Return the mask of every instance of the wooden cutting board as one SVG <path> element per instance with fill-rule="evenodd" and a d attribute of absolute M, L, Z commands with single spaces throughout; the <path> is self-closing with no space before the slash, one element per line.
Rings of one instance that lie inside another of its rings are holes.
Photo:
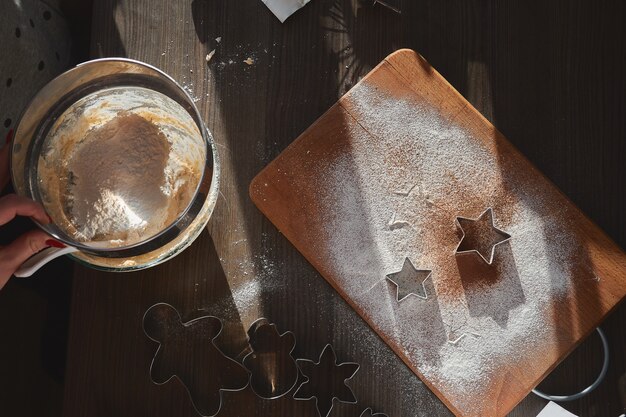
<path fill-rule="evenodd" d="M 249 192 L 256 205 L 416 374 L 459 416 L 502 416 L 510 412 L 626 295 L 626 255 L 549 181 L 417 53 L 404 49 L 389 56 L 322 116 L 254 179 Z M 510 240 L 495 246 L 493 262 L 489 265 L 473 252 L 463 255 L 454 253 L 463 236 L 456 217 L 476 219 L 491 207 L 495 227 L 511 235 Z M 401 271 L 407 257 L 416 268 L 433 272 L 424 280 L 403 282 L 399 293 L 413 293 L 398 302 L 398 287 L 385 276 Z"/>

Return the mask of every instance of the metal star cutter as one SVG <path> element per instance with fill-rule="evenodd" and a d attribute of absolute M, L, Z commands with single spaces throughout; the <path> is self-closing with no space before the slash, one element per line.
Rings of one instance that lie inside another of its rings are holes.
<path fill-rule="evenodd" d="M 492 208 L 489 207 L 476 219 L 461 217 L 456 217 L 456 222 L 462 232 L 462 236 L 460 241 L 455 250 L 455 255 L 476 254 L 485 262 L 490 266 L 494 259 L 495 247 L 509 240 L 511 235 L 497 228 L 494 224 L 494 217 Z"/>
<path fill-rule="evenodd" d="M 398 302 L 400 302 L 407 298 L 410 294 L 422 299 L 427 299 L 427 295 L 424 283 L 430 276 L 433 272 L 431 270 L 421 269 L 416 269 L 408 257 L 406 257 L 402 268 L 400 271 L 386 275 L 386 279 L 388 280 L 396 286 L 396 297 Z"/>
<path fill-rule="evenodd" d="M 345 403 L 357 404 L 357 400 L 349 386 L 345 384 L 348 380 L 352 379 L 360 367 L 359 364 L 349 362 L 337 363 L 337 359 L 334 351 L 331 345 L 327 344 L 323 350 L 317 362 L 306 359 L 297 359 L 298 366 L 302 374 L 306 377 L 306 381 L 297 390 L 294 395 L 294 399 L 299 400 L 306 400 L 315 399 L 318 413 L 320 417 L 328 417 L 333 407 L 333 400 L 337 400 Z"/>

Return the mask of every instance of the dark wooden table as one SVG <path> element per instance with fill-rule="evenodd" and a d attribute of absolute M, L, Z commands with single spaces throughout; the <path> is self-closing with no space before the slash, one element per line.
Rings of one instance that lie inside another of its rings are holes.
<path fill-rule="evenodd" d="M 227 354 L 238 359 L 246 352 L 245 330 L 258 317 L 268 317 L 281 331 L 292 330 L 297 338 L 296 357 L 316 359 L 326 343 L 334 344 L 339 360 L 359 362 L 361 368 L 351 383 L 360 405 L 336 405 L 331 416 L 357 417 L 367 405 L 392 417 L 450 415 L 446 408 L 364 323 L 253 205 L 247 193 L 249 181 L 345 92 L 389 53 L 404 46 L 418 51 L 620 245 L 626 247 L 626 172 L 622 166 L 626 151 L 626 26 L 624 1 L 442 1 L 402 0 L 402 14 L 364 2 L 363 7 L 349 0 L 314 0 L 282 25 L 259 0 L 96 0 L 93 13 L 92 56 L 126 56 L 153 64 L 172 75 L 191 92 L 218 144 L 223 173 L 220 199 L 207 231 L 185 252 L 168 263 L 146 271 L 127 274 L 104 273 L 77 266 L 74 279 L 64 411 L 65 416 L 196 416 L 184 387 L 174 381 L 158 387 L 150 381 L 149 366 L 157 345 L 144 336 L 141 324 L 143 313 L 154 303 L 167 302 L 178 308 L 185 321 L 208 313 L 225 319 L 225 331 L 217 341 Z M 604 323 L 613 353 L 608 379 L 593 394 L 564 406 L 582 416 L 617 416 L 626 409 L 626 309 L 623 305 Z M 556 393 L 575 392 L 593 380 L 601 364 L 601 344 L 593 335 L 542 384 L 542 389 Z M 224 394 L 223 416 L 315 416 L 313 401 L 259 401 L 248 391 Z M 530 394 L 510 415 L 535 416 L 546 402 Z M 204 57 L 215 48 L 215 54 L 208 65 Z M 242 62 L 251 57 L 253 65 Z"/>

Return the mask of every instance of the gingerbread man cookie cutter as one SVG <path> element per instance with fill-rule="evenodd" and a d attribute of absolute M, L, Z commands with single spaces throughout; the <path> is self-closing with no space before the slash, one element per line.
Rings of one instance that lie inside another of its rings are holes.
<path fill-rule="evenodd" d="M 243 365 L 251 372 L 250 381 L 250 386 L 257 396 L 266 399 L 276 399 L 285 395 L 296 386 L 299 374 L 297 363 L 292 354 L 296 344 L 295 335 L 290 331 L 279 333 L 276 325 L 261 317 L 253 323 L 248 331 L 248 341 L 252 351 L 243 358 Z"/>
<path fill-rule="evenodd" d="M 145 313 L 143 319 L 143 330 L 147 337 L 159 344 L 150 366 L 150 378 L 156 385 L 163 385 L 176 378 L 186 388 L 195 410 L 204 417 L 214 417 L 221 409 L 223 391 L 241 391 L 249 385 L 249 375 L 247 370 L 237 362 L 227 356 L 215 345 L 214 341 L 222 331 L 223 325 L 219 318 L 212 316 L 203 316 L 183 323 L 179 312 L 168 303 L 159 303 L 150 307 Z"/>

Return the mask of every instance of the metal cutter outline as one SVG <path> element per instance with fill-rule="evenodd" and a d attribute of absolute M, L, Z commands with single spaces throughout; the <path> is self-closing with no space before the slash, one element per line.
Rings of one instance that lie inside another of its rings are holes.
<path fill-rule="evenodd" d="M 306 379 L 298 388 L 294 394 L 293 398 L 296 400 L 307 400 L 315 399 L 316 408 L 320 417 L 327 417 L 331 414 L 334 404 L 335 399 L 339 402 L 350 404 L 357 404 L 358 402 L 352 390 L 346 383 L 354 377 L 360 368 L 360 364 L 353 362 L 342 362 L 337 365 L 337 356 L 331 344 L 326 344 L 318 358 L 318 362 L 308 359 L 297 359 L 299 369 L 301 373 Z M 354 365 L 357 367 L 351 375 L 343 380 L 343 384 L 351 394 L 355 401 L 348 401 L 342 400 L 333 395 L 330 399 L 330 407 L 325 415 L 323 415 L 319 407 L 319 400 L 318 396 L 313 395 L 307 398 L 298 398 L 296 396 L 303 386 L 311 382 L 311 378 L 302 371 L 299 364 L 301 362 L 308 362 L 319 366 L 328 348 L 329 349 L 334 359 L 333 364 L 337 367 L 344 365 Z"/>
<path fill-rule="evenodd" d="M 162 347 L 163 342 L 155 339 L 146 331 L 146 319 L 149 312 L 154 308 L 158 306 L 166 306 L 173 310 L 176 314 L 182 326 L 188 326 L 200 320 L 210 318 L 215 319 L 219 322 L 220 328 L 215 337 L 211 338 L 210 342 L 217 350 L 224 360 L 230 361 L 242 368 L 242 370 L 249 374 L 248 370 L 236 361 L 224 354 L 213 341 L 222 333 L 224 327 L 223 322 L 220 318 L 210 315 L 201 316 L 186 322 L 183 322 L 179 311 L 168 303 L 161 302 L 153 305 L 147 309 L 142 318 L 142 329 L 145 335 L 151 340 L 158 343 L 158 347 L 152 358 L 149 371 L 150 379 L 153 383 L 160 386 L 166 384 L 175 378 L 181 383 L 187 392 L 194 410 L 200 415 L 204 417 L 212 417 L 217 415 L 221 410 L 224 403 L 223 398 L 223 391 L 235 392 L 244 390 L 248 387 L 250 379 L 248 378 L 245 385 L 240 388 L 235 389 L 219 388 L 219 404 L 215 413 L 208 415 L 198 408 L 190 389 L 184 381 L 175 372 L 163 382 L 155 382 L 152 376 L 152 370 L 156 359 Z"/>
<path fill-rule="evenodd" d="M 251 352 L 245 355 L 242 360 L 243 365 L 250 371 L 250 380 L 249 384 L 252 390 L 258 397 L 269 400 L 277 399 L 283 397 L 293 390 L 293 388 L 297 385 L 299 373 L 299 368 L 297 364 L 297 360 L 292 355 L 297 343 L 295 335 L 292 331 L 286 331 L 281 334 L 278 330 L 276 324 L 272 323 L 266 318 L 259 318 L 250 325 L 248 332 L 248 343 L 251 349 Z M 257 353 L 252 346 L 251 340 L 258 329 L 265 326 L 267 326 L 275 330 L 276 334 L 281 338 L 287 335 L 291 335 L 293 340 L 293 344 L 289 352 L 289 354 L 294 363 L 295 369 L 295 376 L 291 385 L 283 393 L 272 396 L 265 396 L 259 393 L 263 389 L 258 389 L 259 387 L 255 382 L 253 373 L 246 364 L 246 360 L 253 355 Z"/>
<path fill-rule="evenodd" d="M 455 255 L 464 255 L 474 253 L 479 254 L 477 255 L 490 266 L 493 262 L 496 247 L 499 245 L 509 241 L 512 236 L 508 233 L 496 227 L 494 223 L 494 216 L 492 207 L 487 207 L 478 217 L 474 219 L 461 216 L 456 217 L 455 221 L 462 233 L 461 238 L 454 251 Z M 506 237 L 504 239 L 497 242 L 491 246 L 489 259 L 486 259 L 477 249 L 459 250 L 466 236 L 466 232 L 458 219 L 476 222 L 480 220 L 486 213 L 489 213 L 490 219 L 490 225 L 493 230 Z"/>

